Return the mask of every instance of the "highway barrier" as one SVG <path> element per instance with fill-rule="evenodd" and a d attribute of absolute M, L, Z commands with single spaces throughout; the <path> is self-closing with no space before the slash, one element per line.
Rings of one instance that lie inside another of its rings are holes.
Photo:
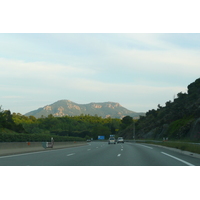
<path fill-rule="evenodd" d="M 62 148 L 66 148 L 80 146 L 88 144 L 86 142 L 82 142 L 78 141 L 79 142 L 74 141 L 72 142 L 54 142 L 53 146 L 43 147 L 44 143 L 46 144 L 46 142 L 43 143 L 43 142 L 0 142 L 0 156 L 5 155 L 9 155 L 14 154 L 31 152 L 40 151 L 44 151 L 56 149 Z M 47 142 L 52 144 L 49 145 L 52 145 L 53 144 L 50 142 Z M 47 148 L 50 147 L 52 148 Z"/>

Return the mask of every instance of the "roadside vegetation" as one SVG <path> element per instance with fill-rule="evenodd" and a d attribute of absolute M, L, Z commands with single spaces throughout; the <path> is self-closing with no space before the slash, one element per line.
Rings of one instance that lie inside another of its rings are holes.
<path fill-rule="evenodd" d="M 121 131 L 123 136 L 127 139 L 132 139 L 135 133 L 135 135 L 137 142 L 147 142 L 155 144 L 162 145 L 179 149 L 197 153 L 200 153 L 200 145 L 194 143 L 200 143 L 200 78 L 188 85 L 187 89 L 188 89 L 187 93 L 180 92 L 175 96 L 173 101 L 167 101 L 164 106 L 158 105 L 157 109 L 153 109 L 148 111 L 145 116 L 140 116 L 139 120 L 134 120 L 134 124 L 132 123 L 126 127 Z"/>
<path fill-rule="evenodd" d="M 49 117 L 36 118 L 32 116 L 27 117 L 19 113 L 15 113 L 11 114 L 10 110 L 3 111 L 1 108 L 0 113 L 0 142 L 27 141 L 44 141 L 53 137 L 55 141 L 70 141 L 74 140 L 78 141 L 92 138 L 95 140 L 99 136 L 103 135 L 107 140 L 111 134 L 117 135 L 122 123 L 120 119 L 107 118 L 103 118 L 96 115 L 95 116 L 85 115 L 75 116 L 71 117 L 67 116 L 63 117 L 55 117 L 52 115 L 47 116 Z"/>
<path fill-rule="evenodd" d="M 172 140 L 188 140 L 193 141 L 200 142 L 200 78 L 194 82 L 188 85 L 188 90 L 186 94 L 181 92 L 177 94 L 177 97 L 174 97 L 174 101 L 167 101 L 164 106 L 158 105 L 158 108 L 150 110 L 146 113 L 146 116 L 141 116 L 139 120 L 135 123 L 136 127 L 136 137 L 139 139 L 147 139 L 162 140 L 163 137 Z"/>

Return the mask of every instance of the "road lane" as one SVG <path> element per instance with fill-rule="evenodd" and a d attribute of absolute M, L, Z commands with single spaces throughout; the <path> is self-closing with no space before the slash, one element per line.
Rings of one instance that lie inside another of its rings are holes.
<path fill-rule="evenodd" d="M 3 166 L 186 166 L 190 165 L 191 166 L 195 165 L 200 166 L 200 159 L 174 152 L 169 149 L 163 149 L 162 147 L 154 146 L 147 144 L 132 143 L 116 144 L 110 144 L 109 146 L 107 142 L 92 142 L 85 146 L 54 150 L 49 151 L 35 152 L 24 154 L 5 156 L 0 156 L 0 165 Z"/>
<path fill-rule="evenodd" d="M 137 152 L 136 150 L 138 147 L 141 152 L 141 155 L 144 160 L 140 161 L 137 162 L 138 165 L 139 162 L 143 162 L 139 164 L 142 165 L 148 166 L 150 165 L 157 166 L 186 166 L 189 164 L 186 164 L 187 162 L 191 164 L 192 165 L 200 166 L 200 159 L 190 156 L 171 150 L 171 148 L 164 148 L 161 146 L 157 146 L 149 144 L 130 143 L 128 144 L 134 146 L 135 150 L 135 152 Z M 149 147 L 152 147 L 148 150 L 146 149 Z M 144 161 L 145 160 L 148 162 L 144 163 Z M 139 147 L 145 147 L 143 149 Z M 166 154 L 168 154 L 172 156 L 168 156 Z M 177 159 L 173 158 L 175 157 L 179 159 Z M 165 154 L 162 153 L 163 151 Z M 145 148 L 146 145 L 147 148 Z M 184 160 L 185 162 L 185 163 L 183 162 Z"/>
<path fill-rule="evenodd" d="M 194 166 L 194 165 L 190 163 L 176 157 L 171 155 L 164 152 L 160 152 L 163 154 L 175 159 L 183 163 L 184 163 L 189 166 Z"/>

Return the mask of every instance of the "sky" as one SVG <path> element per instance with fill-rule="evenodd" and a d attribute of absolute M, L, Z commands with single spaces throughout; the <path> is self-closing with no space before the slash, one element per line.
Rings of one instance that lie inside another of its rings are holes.
<path fill-rule="evenodd" d="M 53 103 L 59 100 L 66 99 L 80 104 L 84 104 L 92 102 L 106 102 L 108 101 L 117 102 L 128 109 L 137 112 L 146 112 L 152 109 L 157 109 L 158 104 L 164 106 L 167 101 L 171 100 L 171 102 L 178 92 L 187 92 L 187 86 L 198 78 L 200 74 L 200 34 L 190 33 L 191 34 L 183 33 L 142 33 L 78 33 L 0 33 L 0 88 L 1 92 L 0 96 L 2 109 L 18 113 L 24 114 L 28 112 Z"/>
<path fill-rule="evenodd" d="M 183 2 L 169 0 L 166 4 L 156 0 L 149 1 L 145 0 L 134 2 L 128 0 L 120 1 L 102 0 L 101 2 L 88 0 L 83 1 L 77 0 L 67 3 L 61 0 L 57 0 L 56 3 L 43 0 L 37 0 L 28 2 L 8 0 L 2 3 L 0 34 L 0 105 L 3 110 L 24 114 L 28 112 L 64 99 L 81 104 L 86 104 L 92 102 L 117 102 L 128 109 L 137 112 L 146 112 L 152 109 L 157 109 L 158 104 L 164 106 L 166 102 L 174 99 L 179 92 L 187 92 L 187 86 L 198 78 L 200 73 L 200 37 L 198 25 L 199 11 L 195 1 L 191 0 L 190 4 Z"/>

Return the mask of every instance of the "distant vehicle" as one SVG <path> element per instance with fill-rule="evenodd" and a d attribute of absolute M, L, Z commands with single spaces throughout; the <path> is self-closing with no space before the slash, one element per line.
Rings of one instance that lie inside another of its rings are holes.
<path fill-rule="evenodd" d="M 89 139 L 87 139 L 87 142 L 91 142 L 91 140 Z"/>
<path fill-rule="evenodd" d="M 124 143 L 123 137 L 118 137 L 117 142 L 118 143 Z"/>
<path fill-rule="evenodd" d="M 110 135 L 110 137 L 115 137 L 115 135 Z"/>
<path fill-rule="evenodd" d="M 116 144 L 116 141 L 114 137 L 110 137 L 108 141 L 108 144 Z"/>

